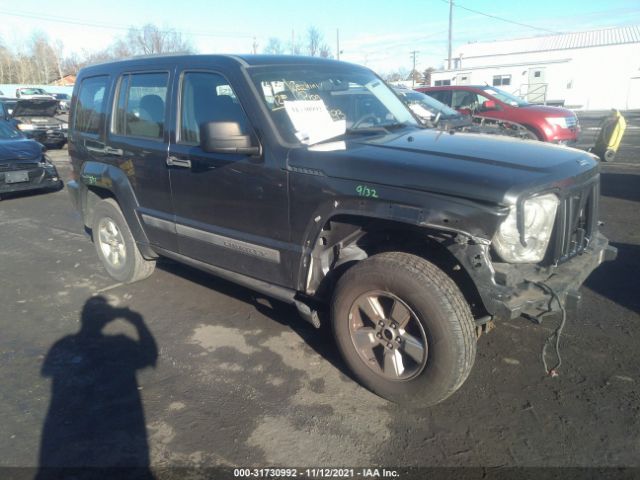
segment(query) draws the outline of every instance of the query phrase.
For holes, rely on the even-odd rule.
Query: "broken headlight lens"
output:
[[[559,201],[557,196],[553,194],[546,194],[528,199],[523,204],[524,222],[524,242],[526,246],[522,244],[520,234],[518,229],[517,208],[512,206],[508,216],[501,224],[493,239],[493,244],[499,256],[508,263],[536,263],[542,261],[545,255],[552,233]]]

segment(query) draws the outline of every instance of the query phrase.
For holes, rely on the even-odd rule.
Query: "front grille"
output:
[[[57,130],[61,130],[61,128],[59,124],[48,125],[38,124],[39,125],[34,125],[34,130],[40,131]]]
[[[573,116],[569,116],[571,117],[566,117],[566,119],[567,127],[570,128],[576,127],[577,123],[577,117]]]
[[[599,182],[595,182],[572,191],[561,200],[556,218],[555,231],[552,241],[552,261],[556,264],[561,263],[583,252],[588,246],[596,230],[598,210],[599,188]]]

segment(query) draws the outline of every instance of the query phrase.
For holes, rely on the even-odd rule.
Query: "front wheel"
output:
[[[399,252],[389,252],[373,256],[355,265],[344,274],[336,286],[332,307],[332,324],[337,344],[348,366],[364,386],[383,397],[399,403],[427,406],[441,402],[454,393],[467,378],[475,360],[476,344],[473,319],[466,300],[452,279],[431,263],[418,256]]]
[[[93,218],[92,233],[95,246],[98,255],[109,275],[118,281],[128,283],[146,278],[153,273],[155,266],[155,261],[146,259],[141,255],[124,217],[116,201],[110,198],[98,202],[95,207]]]

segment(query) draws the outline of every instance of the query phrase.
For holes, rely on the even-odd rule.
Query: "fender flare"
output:
[[[149,241],[137,212],[139,205],[134,191],[129,179],[121,169],[109,164],[93,161],[87,161],[83,165],[77,181],[79,189],[79,205],[85,226],[90,227],[93,222],[93,205],[102,198],[101,191],[116,200],[136,242],[145,258],[154,258],[158,255],[150,248]]]
[[[298,291],[306,291],[308,278],[311,268],[311,255],[325,225],[336,217],[345,216],[395,222],[434,231],[449,233],[455,236],[460,235],[479,244],[490,244],[490,237],[483,233],[497,227],[497,222],[500,215],[496,216],[496,210],[461,199],[454,201],[434,195],[430,198],[436,205],[424,208],[392,202],[374,201],[358,198],[335,199],[320,206],[315,211],[304,232],[304,240],[297,278]],[[474,226],[466,225],[464,221],[468,218],[469,210],[482,211],[488,215],[486,219],[486,229],[479,228],[481,221]],[[488,221],[489,215],[494,221]]]

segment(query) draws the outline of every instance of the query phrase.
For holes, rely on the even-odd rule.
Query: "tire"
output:
[[[142,257],[128,226],[117,203],[114,199],[108,198],[98,202],[94,209],[92,231],[93,240],[98,255],[109,275],[117,281],[129,283],[144,279],[153,273],[155,266],[155,260],[147,260]]]
[[[356,264],[341,277],[334,292],[331,311],[333,331],[339,349],[348,367],[365,387],[388,400],[408,405],[429,406],[443,401],[459,389],[468,376],[475,360],[476,348],[475,325],[467,302],[453,280],[434,265],[421,257],[401,252],[389,252],[373,256]],[[417,347],[416,339],[422,344],[422,351]]]
[[[528,134],[525,138],[528,139],[541,141],[545,141],[544,137],[538,133],[535,129],[526,125],[522,126],[527,130]]]

